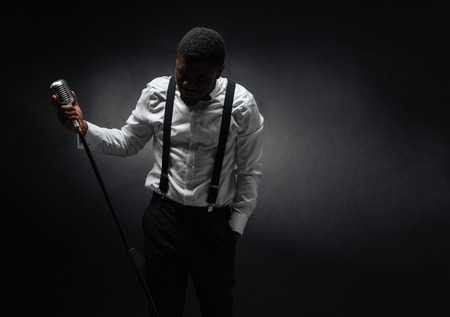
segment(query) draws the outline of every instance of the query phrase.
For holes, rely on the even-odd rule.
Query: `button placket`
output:
[[[186,163],[186,173],[185,182],[187,191],[186,192],[185,198],[190,199],[193,195],[193,191],[195,183],[194,179],[195,177],[195,165],[196,155],[198,144],[197,139],[198,141],[198,128],[199,110],[197,106],[194,106],[191,111],[190,121],[190,125],[189,142]]]

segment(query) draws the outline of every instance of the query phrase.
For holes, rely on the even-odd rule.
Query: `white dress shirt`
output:
[[[170,199],[185,205],[194,206],[207,206],[207,198],[213,170],[220,129],[227,79],[220,77],[216,82],[214,90],[210,93],[211,99],[207,101],[200,101],[189,107],[181,100],[179,92],[176,88],[174,103],[171,132],[169,174],[169,188],[166,196]],[[248,218],[256,206],[258,187],[262,173],[261,157],[262,153],[262,134],[264,119],[252,94],[241,85],[236,84],[232,115],[220,180],[216,206],[232,205],[232,213],[229,222],[232,230],[242,234]],[[159,184],[162,162],[163,123],[167,89],[170,77],[164,76],[154,79],[145,86],[134,109],[123,127],[119,129],[102,128],[88,121],[88,130],[84,138],[92,151],[119,156],[131,156],[141,150],[152,137],[155,162],[147,176],[145,186],[148,190],[159,192]],[[80,141],[78,146],[82,148]]]

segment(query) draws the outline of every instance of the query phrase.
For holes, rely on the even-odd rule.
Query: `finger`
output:
[[[70,116],[72,114],[77,111],[71,110],[74,108],[71,106],[66,105],[62,105],[57,107],[57,115],[59,119],[59,120],[63,121],[67,120]]]
[[[75,106],[76,105],[78,105],[77,99],[76,95],[74,91],[71,91],[72,96],[74,97],[74,101],[71,103]]]
[[[59,107],[59,105],[57,101],[57,97],[56,95],[52,95],[51,99],[52,101],[52,105],[56,108],[58,109]]]

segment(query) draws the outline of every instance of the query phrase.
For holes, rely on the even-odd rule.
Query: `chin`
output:
[[[199,100],[200,99],[192,98],[183,97],[181,98],[185,104],[191,105],[197,103]]]

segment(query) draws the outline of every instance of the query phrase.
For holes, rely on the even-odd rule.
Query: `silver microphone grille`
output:
[[[66,80],[62,79],[61,79],[51,83],[53,84],[49,87],[52,89],[53,93],[57,95],[58,99],[58,102],[60,105],[65,104],[71,104],[74,100],[74,99],[71,93],[71,90]]]

